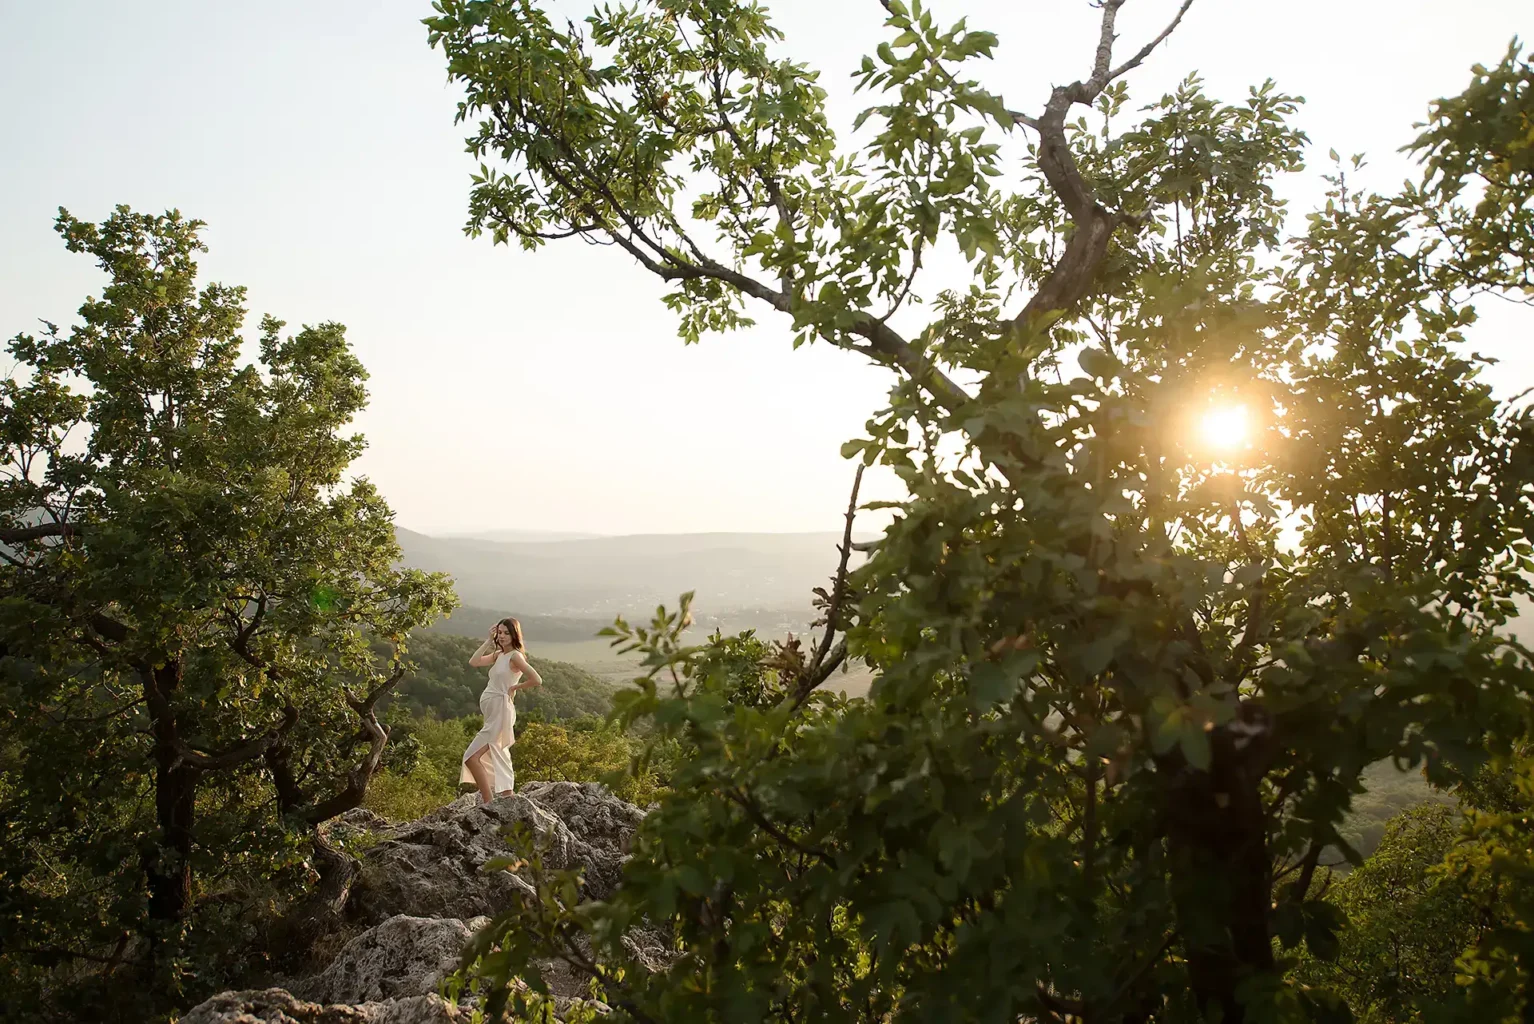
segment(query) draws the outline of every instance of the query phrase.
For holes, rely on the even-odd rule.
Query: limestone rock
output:
[[[348,912],[364,922],[377,923],[397,914],[425,917],[468,918],[480,915],[494,915],[533,892],[529,884],[507,871],[484,871],[486,863],[510,853],[501,832],[518,821],[530,826],[548,864],[560,867],[574,866],[577,852],[573,835],[558,818],[517,793],[484,806],[475,806],[473,795],[462,797],[414,822],[374,831],[379,840],[364,853],[360,878],[354,886]]]
[[[496,914],[533,891],[530,885],[508,871],[484,871],[487,862],[510,853],[502,833],[517,822],[530,827],[547,868],[558,870],[585,868],[584,894],[591,899],[609,898],[620,880],[622,859],[642,812],[593,784],[536,783],[481,807],[471,793],[410,823],[380,828],[366,824],[377,841],[363,854],[361,876],[354,886],[348,912],[366,923],[377,923],[395,915],[460,918]]]
[[[196,1006],[180,1019],[180,1024],[468,1024],[470,1013],[451,1005],[434,994],[355,1004],[323,1004],[303,1000],[280,988],[221,993]]]
[[[365,810],[350,811],[327,825],[335,839],[363,839],[359,870],[343,909],[349,923],[331,936],[338,945],[353,927],[368,929],[347,940],[323,971],[280,988],[225,992],[206,1001],[181,1018],[182,1024],[468,1024],[472,1011],[448,1004],[435,994],[440,981],[457,966],[465,944],[488,920],[533,893],[531,885],[508,870],[485,870],[488,863],[511,853],[502,834],[518,822],[531,830],[546,867],[556,870],[583,869],[585,898],[608,899],[620,881],[622,864],[644,812],[595,784],[536,782],[482,807],[471,793],[412,822],[396,824]],[[589,984],[566,966],[549,962],[543,965],[560,1020],[583,1005],[605,1015],[607,1006],[589,1001]],[[628,950],[646,969],[663,969],[676,957],[660,936],[641,926],[623,939]]]
[[[588,874],[612,875],[609,885],[616,885],[623,860],[629,853],[634,835],[645,814],[643,810],[618,798],[599,783],[533,782],[524,786],[521,793],[559,817],[576,837],[588,845],[594,853],[594,862],[588,865]]]
[[[322,973],[290,986],[294,995],[320,1003],[361,1003],[435,993],[443,977],[455,970],[462,951],[473,931],[461,920],[450,918],[426,918],[397,915],[353,938]]]

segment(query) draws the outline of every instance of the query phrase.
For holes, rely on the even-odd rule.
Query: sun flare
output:
[[[1248,439],[1249,432],[1248,413],[1244,405],[1213,406],[1203,417],[1200,425],[1203,442],[1211,448],[1223,451],[1230,451],[1242,447]]]

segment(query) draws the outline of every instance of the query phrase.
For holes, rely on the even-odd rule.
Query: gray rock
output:
[[[493,916],[534,891],[530,885],[509,871],[485,871],[486,863],[511,853],[501,833],[517,821],[529,825],[549,865],[574,866],[576,853],[574,837],[558,818],[516,793],[484,806],[475,806],[472,793],[432,812],[417,821],[373,832],[380,839],[364,853],[359,881],[354,884],[348,912],[366,923],[379,923],[396,914],[466,919],[482,915]]]
[[[592,784],[539,783],[480,807],[471,793],[408,824],[370,829],[378,841],[363,854],[361,876],[354,885],[348,912],[365,923],[378,923],[396,914],[466,919],[481,915],[493,916],[533,892],[530,885],[509,871],[485,871],[487,862],[510,854],[503,832],[518,822],[530,828],[546,868],[557,870],[584,868],[584,896],[593,899],[608,899],[620,881],[622,860],[637,822],[644,814]],[[569,812],[575,827],[562,819]]]
[[[397,915],[353,938],[322,973],[290,986],[293,995],[320,1003],[361,1003],[435,993],[443,977],[455,970],[463,948],[472,933],[464,921],[450,918],[426,918]]]
[[[471,1018],[470,1013],[452,1005],[433,994],[348,1005],[316,1003],[300,999],[282,988],[225,992],[211,998],[195,1007],[180,1019],[180,1024],[466,1024]]]
[[[531,885],[509,870],[487,870],[488,862],[511,854],[503,832],[519,823],[529,828],[547,869],[583,869],[583,895],[590,899],[608,899],[620,881],[622,864],[645,812],[620,800],[598,784],[536,782],[482,807],[471,793],[412,822],[397,825],[362,809],[348,812],[329,825],[337,838],[368,838],[345,908],[348,920],[372,927],[347,941],[323,971],[284,988],[226,992],[205,1001],[182,1018],[182,1024],[467,1024],[472,1012],[444,1002],[435,992],[442,978],[456,967],[466,941],[493,917],[534,892]],[[605,1015],[608,1007],[589,999],[589,983],[564,964],[544,963],[558,1018],[584,1005]],[[658,935],[638,927],[624,940],[629,952],[647,969],[664,969],[675,957]]]
[[[606,861],[611,861],[616,866],[629,854],[634,834],[645,815],[645,811],[616,797],[600,783],[540,782],[527,783],[520,792],[560,818],[576,837],[588,844]]]

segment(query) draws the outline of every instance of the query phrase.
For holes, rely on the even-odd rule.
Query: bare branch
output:
[[[828,666],[827,659],[832,652],[831,644],[838,627],[840,612],[846,593],[846,576],[852,549],[852,531],[864,466],[860,461],[857,467],[845,519],[844,533],[840,547],[840,560],[827,605],[826,630],[810,662],[806,667],[796,687],[795,706],[800,704],[845,660],[846,648],[845,641],[838,645]]]
[[[844,532],[840,548],[840,558],[827,613],[827,630],[816,653],[813,663],[817,668],[822,661],[837,628],[839,614],[846,592],[846,576],[852,548],[852,534],[861,482],[865,467],[860,461],[857,467],[845,518]]]
[[[1067,308],[1086,295],[1105,256],[1113,233],[1120,225],[1140,226],[1141,219],[1108,210],[1101,205],[1081,175],[1065,133],[1065,119],[1073,105],[1093,103],[1111,81],[1135,67],[1177,27],[1193,0],[1184,0],[1175,18],[1158,36],[1117,69],[1111,66],[1117,11],[1127,0],[1105,0],[1098,44],[1091,77],[1053,90],[1042,116],[1035,118],[1014,112],[1014,122],[1031,128],[1041,136],[1037,163],[1049,186],[1060,200],[1074,223],[1074,230],[1059,261],[1011,326],[1026,330],[1042,316]]]
[[[1152,40],[1144,46],[1130,59],[1111,71],[1108,76],[1108,82],[1115,80],[1134,68],[1138,67],[1161,42],[1165,41],[1177,27],[1192,4],[1193,0],[1184,0],[1172,21]]]
[[[55,715],[46,708],[39,708],[54,724],[65,725],[98,724],[127,713],[146,701],[142,696],[110,711],[90,716],[81,716]]]

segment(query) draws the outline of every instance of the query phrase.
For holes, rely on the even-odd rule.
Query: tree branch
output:
[[[1054,88],[1042,116],[1035,118],[1014,112],[1014,122],[1032,129],[1041,136],[1037,163],[1049,186],[1063,204],[1075,227],[1059,261],[1010,326],[1025,331],[1047,314],[1067,308],[1087,294],[1115,230],[1122,224],[1140,224],[1138,217],[1108,211],[1099,202],[1082,177],[1065,134],[1065,118],[1075,104],[1092,104],[1110,82],[1136,66],[1177,27],[1193,0],[1185,0],[1172,22],[1153,40],[1117,69],[1111,67],[1117,12],[1127,0],[1105,0],[1093,71],[1089,79]]]
[[[770,820],[760,808],[747,796],[736,788],[728,788],[723,790],[724,795],[743,809],[751,820],[781,843],[801,853],[815,857],[824,861],[833,862],[834,858],[825,850],[803,844],[792,838]]]
[[[671,226],[696,254],[696,262],[689,262],[648,235],[598,175],[590,169],[553,126],[531,118],[526,119],[551,141],[560,155],[583,181],[579,184],[549,159],[538,160],[538,169],[575,196],[594,190],[635,237],[627,238],[591,203],[584,204],[582,213],[602,225],[601,229],[650,272],[666,281],[709,278],[725,283],[785,314],[792,311],[792,300],[785,287],[776,289],[703,254],[676,225]],[[884,322],[867,312],[860,312],[848,332],[869,341],[869,346],[853,346],[856,350],[875,353],[893,362],[936,399],[951,414],[969,401],[969,395]],[[494,112],[503,131],[508,131],[506,110]],[[780,216],[792,213],[786,202],[778,210]]]
[[[851,540],[859,490],[865,466],[859,461],[856,471],[845,519],[844,533],[840,549],[840,560],[828,601],[826,631],[813,657],[807,674],[812,675],[820,669],[838,627],[838,618],[845,591],[846,574],[852,549]]]
[[[836,644],[826,655],[822,661],[812,669],[807,670],[795,696],[794,707],[798,707],[842,665],[846,658],[847,648],[845,638]]]
[[[1232,653],[1230,681],[1237,684],[1247,674],[1249,657],[1254,647],[1258,632],[1261,628],[1265,604],[1265,574],[1253,584],[1253,592],[1248,601],[1246,620],[1241,637]],[[1239,503],[1234,503],[1230,513],[1235,534],[1254,562],[1258,562],[1260,554],[1250,540],[1242,521]]]
[[[332,795],[297,812],[299,819],[315,825],[361,805],[366,793],[368,785],[375,773],[389,737],[389,730],[378,722],[374,709],[377,701],[394,687],[404,674],[405,667],[401,662],[388,677],[369,691],[365,697],[359,700],[348,691],[345,698],[359,717],[365,734],[369,740],[368,749],[359,763],[348,775],[347,784]]]
[[[1123,999],[1131,993],[1135,984],[1158,963],[1162,960],[1176,939],[1176,932],[1167,934],[1157,949],[1149,956],[1124,980],[1102,1012],[1106,1018],[1116,1010]]]
[[[893,362],[915,382],[926,390],[949,414],[955,414],[970,401],[970,395],[884,322],[865,313],[859,313],[850,329],[851,333],[868,340],[869,346],[856,346],[856,350],[876,353]]]
[[[115,643],[123,643],[130,637],[131,631],[128,626],[102,613],[98,612],[89,616],[89,623],[92,629],[102,637]]]
[[[19,528],[0,529],[0,542],[9,545],[50,538],[72,538],[80,535],[83,531],[82,525],[66,522],[54,522]]]
[[[1159,44],[1166,40],[1177,27],[1192,4],[1193,0],[1184,0],[1171,22],[1152,40],[1144,46],[1131,58],[1110,72],[1104,86],[1139,66]]]
[[[178,739],[174,742],[176,753],[181,760],[201,770],[208,771],[226,769],[262,756],[280,740],[282,736],[290,730],[299,718],[297,709],[290,705],[284,709],[283,721],[275,727],[214,754],[206,754],[192,749]]]

